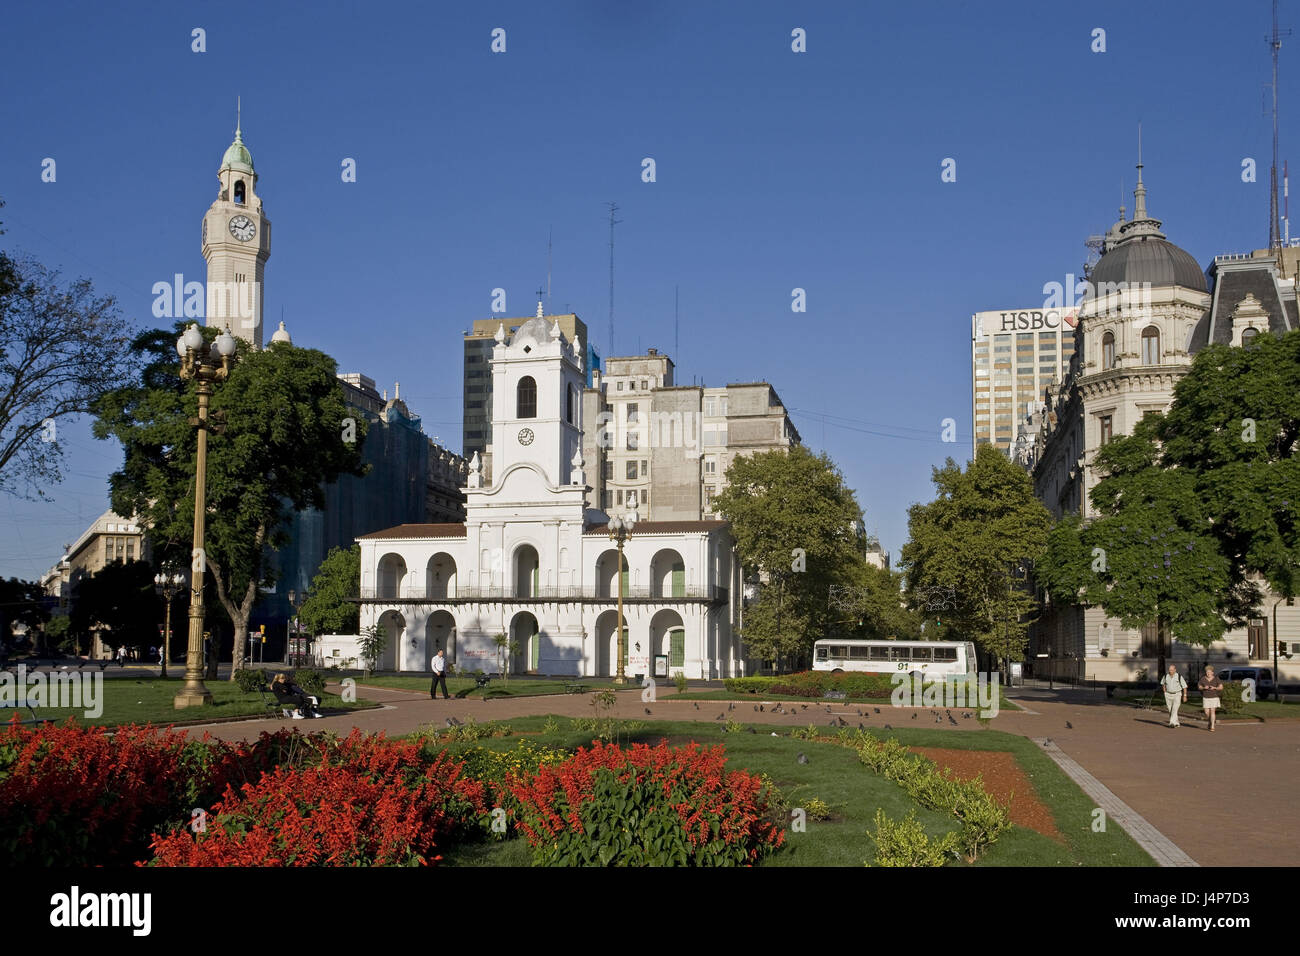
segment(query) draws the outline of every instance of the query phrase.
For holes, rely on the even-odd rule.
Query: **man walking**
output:
[[[1178,712],[1180,702],[1186,702],[1187,696],[1187,683],[1177,672],[1175,665],[1169,664],[1167,673],[1162,679],[1161,683],[1170,717],[1168,727],[1179,727]]]
[[[444,699],[450,699],[446,681],[446,660],[444,650],[440,647],[431,661],[433,676],[430,692],[431,699],[437,700],[437,690],[440,683],[441,685]]]

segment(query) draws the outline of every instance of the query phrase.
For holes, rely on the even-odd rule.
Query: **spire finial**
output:
[[[237,127],[235,133],[236,142],[242,142],[241,137],[242,113],[242,106],[241,97],[237,94]]]
[[[1138,177],[1135,192],[1135,207],[1134,222],[1148,219],[1145,200],[1146,192],[1142,177],[1143,164],[1141,154],[1141,126],[1139,122],[1138,131],[1138,158],[1137,169]]]

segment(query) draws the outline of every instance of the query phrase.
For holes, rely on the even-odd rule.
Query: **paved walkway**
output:
[[[1044,748],[1068,771],[1077,766],[1080,784],[1163,865],[1293,865],[1300,856],[1300,827],[1291,826],[1300,778],[1300,721],[1228,722],[1212,734],[1185,709],[1180,714],[1183,727],[1168,730],[1164,713],[1106,700],[1103,690],[1011,688],[1007,695],[1029,709],[1025,712],[1003,710],[991,728],[1051,743]],[[385,732],[392,736],[407,734],[424,725],[445,726],[448,716],[482,722],[542,714],[594,716],[590,694],[521,698],[429,700],[426,692],[362,686],[359,695],[382,704],[382,708],[307,721],[256,720],[189,728],[228,740],[254,739],[263,731],[289,726],[304,730]],[[746,702],[673,700],[671,688],[660,688],[655,703],[642,703],[640,689],[619,692],[615,715],[623,719],[696,720],[720,723],[730,717],[747,724],[846,726],[982,731],[980,722],[955,710],[956,725],[932,711],[900,711],[887,706],[834,703],[783,704],[781,712]]]

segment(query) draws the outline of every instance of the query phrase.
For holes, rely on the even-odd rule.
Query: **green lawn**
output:
[[[279,716],[279,709],[268,710],[258,693],[245,694],[234,682],[218,680],[204,682],[214,698],[213,706],[175,710],[173,699],[185,682],[180,676],[163,679],[155,676],[127,677],[105,679],[102,683],[102,715],[93,718],[85,716],[85,708],[35,707],[36,717],[62,721],[72,715],[82,724],[107,726],[150,723],[163,725],[181,722],[199,722],[232,717],[270,715]],[[321,709],[326,712],[358,709],[373,706],[368,700],[345,704],[339,696],[327,692],[321,695]],[[0,720],[7,721],[15,712],[21,720],[29,720],[33,714],[25,707],[14,710],[0,710]]]
[[[508,684],[494,677],[486,689],[486,697],[520,697],[543,696],[566,693],[568,679],[560,678],[552,679],[516,678]],[[358,686],[370,686],[417,691],[427,694],[431,684],[431,676],[379,676],[365,677],[350,674],[357,682]],[[475,679],[470,677],[447,677],[448,692],[454,697],[480,697],[484,692],[477,689]],[[582,685],[589,691],[603,689],[615,686],[610,679],[574,678],[573,681]],[[627,690],[638,689],[639,685],[630,683],[621,688]],[[332,681],[342,679],[327,673],[327,679]]]
[[[837,744],[785,736],[794,728],[754,725],[756,733],[729,734],[713,723],[652,721],[631,736],[634,741],[653,743],[666,736],[674,744],[694,740],[704,744],[722,743],[726,747],[729,768],[768,773],[787,796],[792,807],[815,796],[831,806],[831,821],[808,821],[806,833],[787,832],[785,847],[763,865],[770,866],[858,866],[874,857],[874,844],[868,835],[878,807],[897,820],[915,806],[918,820],[933,837],[959,828],[954,818],[916,806],[897,783],[878,776],[861,764],[855,752]],[[1093,802],[1045,755],[1027,739],[999,732],[906,730],[888,733],[908,745],[1011,752],[1036,789],[1039,800],[1048,807],[1065,839],[1063,844],[1030,830],[1013,827],[975,864],[981,866],[1152,866],[1154,861],[1113,822],[1104,833],[1091,832]],[[501,842],[466,846],[450,851],[445,863],[464,866],[528,866],[532,858],[524,837]],[[557,717],[561,730],[554,734],[529,736],[531,740],[569,749],[588,743],[591,735],[572,732],[568,718]],[[539,732],[547,718],[538,716],[509,720],[515,734]],[[472,744],[447,745],[452,754],[466,746],[510,748],[518,738],[496,738]],[[801,751],[809,758],[806,764],[796,762]]]

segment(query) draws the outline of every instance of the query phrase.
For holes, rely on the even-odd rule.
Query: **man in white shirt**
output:
[[[1161,683],[1170,717],[1169,727],[1179,727],[1178,712],[1180,702],[1186,702],[1187,696],[1187,683],[1177,672],[1175,665],[1170,664],[1166,675],[1162,678]]]
[[[440,647],[431,661],[433,676],[430,693],[431,699],[437,700],[437,690],[440,683],[442,688],[444,699],[450,699],[446,681],[446,671],[447,665],[444,650]]]

